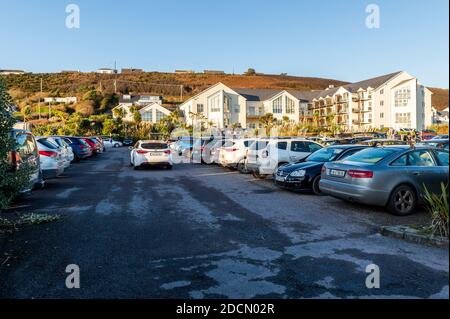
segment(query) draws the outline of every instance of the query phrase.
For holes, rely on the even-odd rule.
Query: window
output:
[[[443,151],[437,150],[435,151],[440,163],[439,167],[440,166],[449,166],[449,153]]]
[[[204,111],[204,105],[202,104],[197,104],[197,113],[203,113]]]
[[[380,89],[380,94],[384,94],[384,89],[382,89],[381,91]]]
[[[278,97],[280,98],[275,99],[272,104],[273,108],[273,113],[276,114],[281,114],[282,112],[282,97]]]
[[[408,160],[408,156],[406,155],[408,154],[404,155],[399,158],[393,162],[392,161],[391,166],[407,166]]]
[[[384,106],[384,101],[382,99],[380,102],[380,106]]]
[[[309,152],[313,153],[314,152],[319,150],[323,148],[319,145],[315,143],[307,142],[306,143],[309,149]]]
[[[286,96],[286,113],[291,114],[295,113],[295,102],[293,100]]]
[[[380,113],[380,118],[384,118],[384,113]]]
[[[208,99],[208,105],[211,112],[219,112],[221,111],[220,102],[220,94],[216,94],[216,95],[209,98]]]
[[[294,152],[310,152],[308,145],[305,142],[301,141],[292,141],[291,144],[291,151]]]
[[[19,153],[22,158],[25,158],[36,153],[36,146],[34,140],[32,136],[28,134],[18,134],[16,138]]]
[[[224,112],[231,112],[231,98],[225,95],[224,98]]]
[[[384,148],[367,148],[347,158],[346,161],[350,161],[359,163],[374,164],[375,164],[394,153],[396,151],[392,149]]]
[[[287,142],[279,142],[276,144],[276,148],[282,150],[286,150],[287,148]]]
[[[360,149],[352,149],[348,151],[343,154],[339,159],[340,160],[346,159],[347,157],[351,156],[356,153],[362,150]]]
[[[167,116],[163,113],[157,110],[156,111],[156,122],[158,122],[164,118]]]
[[[396,113],[395,116],[395,122],[396,124],[400,124],[405,127],[410,127],[411,125],[411,113],[407,112],[409,113]]]
[[[404,87],[399,89],[394,92],[395,98],[395,106],[398,107],[403,107],[408,106],[409,102],[411,98],[411,91],[409,87]]]
[[[153,111],[151,110],[149,111],[143,112],[142,115],[142,120],[146,122],[153,122]]]
[[[247,126],[251,129],[255,129],[256,127],[256,123],[251,123]]]
[[[409,153],[409,165],[412,166],[436,166],[436,165],[431,155],[428,151],[424,150],[419,150],[421,151],[416,151]]]
[[[255,108],[254,106],[250,106],[248,109],[248,115],[251,115],[252,116],[256,115]]]

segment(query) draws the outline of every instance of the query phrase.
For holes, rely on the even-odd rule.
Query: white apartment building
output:
[[[180,105],[180,110],[184,113],[186,124],[191,125],[199,121],[210,123],[221,130],[233,125],[244,128],[253,128],[260,127],[259,119],[263,114],[272,113],[276,119],[280,120],[286,117],[295,123],[301,123],[305,125],[316,125],[323,128],[337,127],[341,131],[362,131],[373,128],[409,128],[422,129],[432,124],[431,97],[432,93],[408,73],[402,71],[338,87],[333,87],[320,91],[306,91],[257,89],[241,89],[231,88],[221,83],[216,84],[193,97]]]
[[[307,108],[308,102],[304,97],[304,92],[266,89],[242,89],[230,88],[222,83],[218,83],[193,97],[188,100],[179,106],[184,115],[187,125],[193,125],[200,121],[206,123],[211,123],[215,127],[221,129],[229,128],[233,125],[244,128],[253,128],[260,127],[259,122],[259,118],[268,113],[272,113],[276,119],[281,120],[287,116],[292,122],[298,122],[302,108]]]

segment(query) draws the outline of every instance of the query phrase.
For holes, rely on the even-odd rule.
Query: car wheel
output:
[[[168,170],[172,170],[173,166],[171,165],[167,165],[166,168]]]
[[[395,188],[391,194],[387,207],[390,213],[399,216],[405,216],[409,215],[413,213],[416,207],[417,201],[417,197],[415,192],[413,188],[407,185],[400,185]]]
[[[266,175],[263,175],[258,172],[254,172],[252,173],[253,177],[255,177],[257,179],[261,179],[261,180],[266,178]]]
[[[315,177],[312,182],[312,190],[315,195],[319,195],[319,196],[323,195],[322,191],[320,189],[319,184],[321,177],[321,175],[319,175]]]
[[[248,172],[248,171],[245,164],[245,159],[243,159],[238,163],[237,167],[238,171],[243,174],[247,174]]]
[[[114,144],[114,148],[119,148],[119,144]]]

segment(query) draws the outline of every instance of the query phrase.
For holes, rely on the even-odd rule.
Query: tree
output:
[[[276,119],[274,117],[272,113],[267,113],[259,118],[259,122],[265,129],[267,137],[268,136],[270,136],[270,132],[273,127],[274,127],[276,123]]]
[[[0,79],[0,178],[0,209],[6,208],[22,189],[25,187],[29,180],[29,170],[26,165],[21,166],[18,170],[14,170],[8,158],[16,146],[15,140],[12,138],[11,133],[15,121],[11,113],[11,109],[12,101],[6,90],[6,86],[2,79]]]
[[[247,76],[251,76],[256,75],[256,72],[254,68],[248,68],[248,69],[244,74]]]

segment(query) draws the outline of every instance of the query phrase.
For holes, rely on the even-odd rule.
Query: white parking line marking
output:
[[[217,176],[226,175],[237,174],[240,172],[228,172],[224,173],[214,173],[206,174],[196,175],[196,177],[212,176]]]

